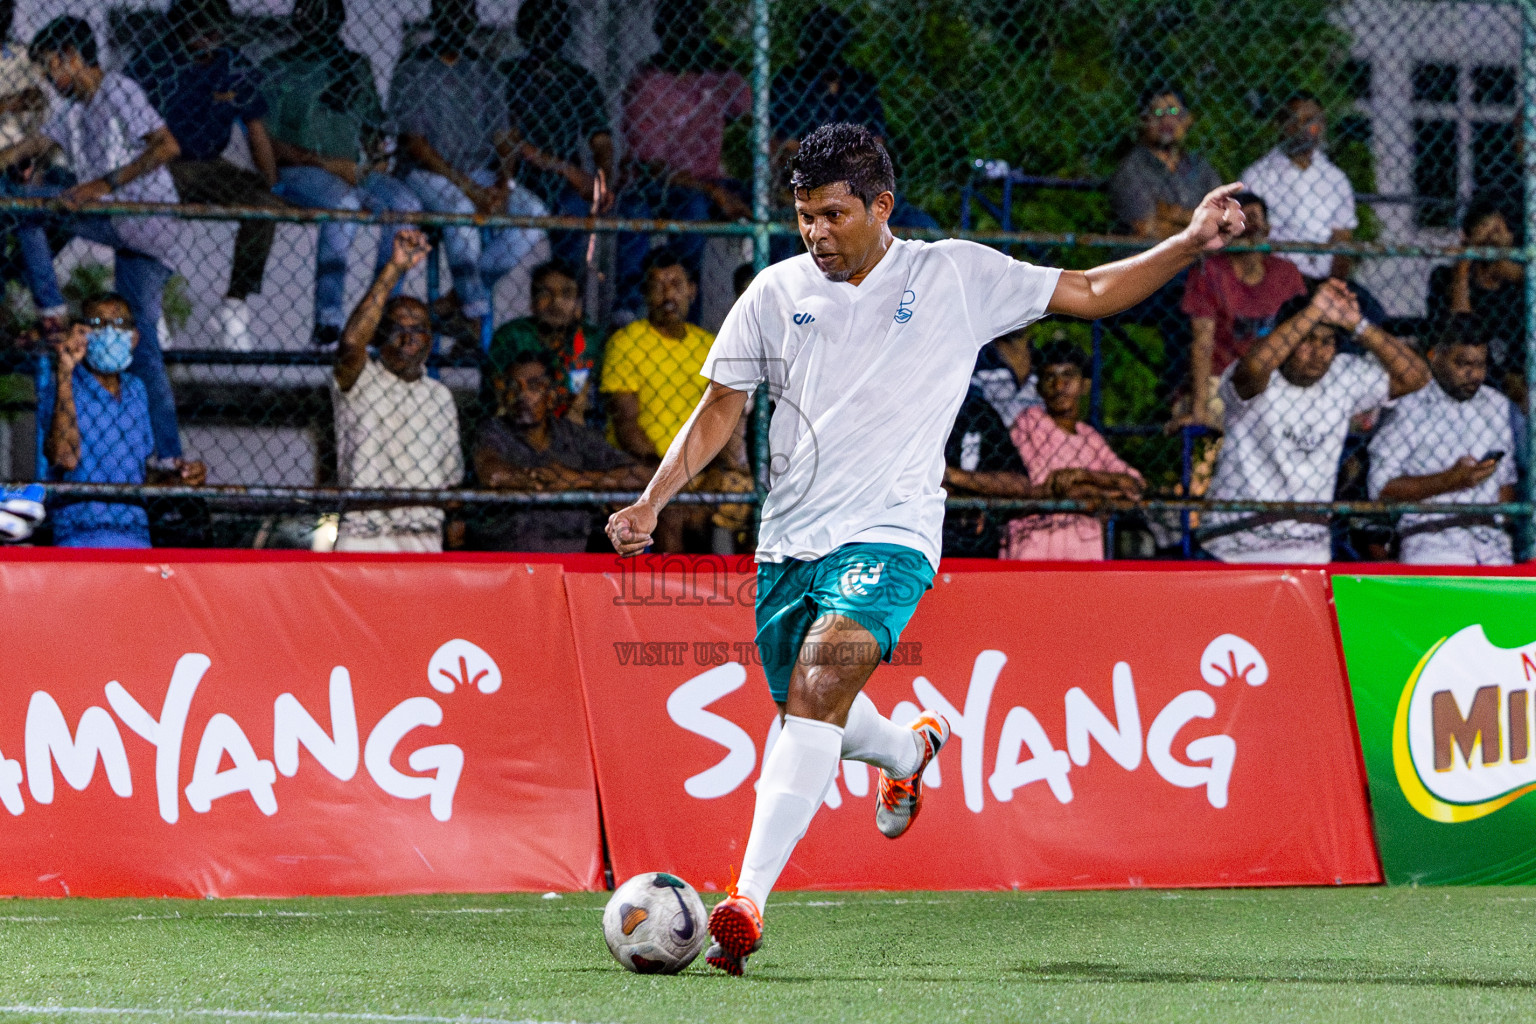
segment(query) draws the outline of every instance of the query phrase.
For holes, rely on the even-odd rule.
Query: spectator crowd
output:
[[[343,0],[296,0],[291,21],[295,42],[254,63],[228,42],[234,21],[225,0],[172,0],[166,34],[109,71],[90,24],[68,14],[51,20],[23,49],[7,42],[0,73],[0,188],[6,195],[56,199],[67,212],[96,201],[375,211],[404,215],[381,228],[371,287],[349,313],[344,288],[357,222],[318,224],[313,293],[314,345],[331,354],[337,483],[346,488],[540,492],[547,502],[487,506],[471,517],[444,501],[350,505],[338,522],[337,551],[440,551],[445,546],[579,552],[595,541],[601,505],[560,502],[557,491],[630,491],[643,485],[705,390],[697,371],[714,339],[698,324],[705,235],[617,235],[612,317],[593,318],[584,307],[592,249],[587,233],[455,224],[429,233],[405,223],[413,213],[650,217],[702,221],[749,216],[746,189],[723,168],[727,132],[751,112],[751,89],[709,36],[699,0],[658,0],[653,21],[658,47],[611,106],[593,75],[564,56],[574,26],[568,0],[523,0],[515,20],[521,55],[500,61],[481,51],[475,0],[434,0],[424,39],[408,42],[382,98],[368,60],[342,43]],[[1515,555],[1506,521],[1453,506],[1515,501],[1526,412],[1524,268],[1511,261],[1457,259],[1431,272],[1427,316],[1412,332],[1391,321],[1343,255],[1265,252],[1266,243],[1348,244],[1359,227],[1353,186],[1326,154],[1327,116],[1316,97],[1298,92],[1277,107],[1273,147],[1238,176],[1247,228],[1236,250],[1208,255],[1114,324],[1155,328],[1163,344],[1156,398],[1194,463],[1178,480],[1162,479],[1082,413],[1098,378],[1079,336],[1048,322],[984,348],[944,455],[944,484],[953,495],[1078,501],[1075,509],[1033,513],[954,509],[945,525],[946,554],[1028,560],[1102,559],[1115,545],[1108,523],[1142,525],[1157,542],[1228,562],[1323,562],[1342,557],[1397,557],[1412,563],[1505,564]],[[47,348],[38,377],[38,475],[53,482],[202,485],[207,469],[184,455],[175,399],[161,354],[162,298],[177,261],[181,222],[172,217],[68,214],[8,214],[21,280],[36,303]],[[1117,231],[1152,241],[1179,232],[1221,175],[1185,143],[1196,118],[1182,89],[1158,82],[1141,97],[1134,143],[1106,187]],[[773,78],[770,150],[781,165],[817,123],[851,119],[889,137],[877,81],[845,60],[854,32],[842,14],[819,8],[804,20],[794,60]],[[275,221],[239,220],[216,318],[217,336],[233,352],[260,347],[247,299],[262,291]],[[1203,511],[1179,525],[1130,508],[1148,496],[1316,505],[1347,497],[1448,506],[1403,515],[1384,536],[1318,510]],[[89,499],[62,502],[49,517],[56,544],[148,547],[152,523],[142,503]],[[727,550],[749,542],[750,510],[744,504],[670,506],[656,530],[659,550]],[[75,236],[112,249],[115,292],[89,300],[72,318],[54,266],[58,247]],[[428,369],[438,334],[468,339],[480,358],[480,393],[464,403]],[[1514,246],[1505,196],[1475,199],[1462,220],[1465,246]],[[495,324],[495,286],[547,239],[552,257],[531,269],[528,316]],[[745,428],[695,484],[703,492],[751,491]],[[404,294],[407,275],[441,251],[452,287],[430,304]],[[897,195],[893,227],[938,227],[930,215]],[[227,159],[238,132],[251,167]],[[777,238],[772,258],[789,258],[795,246]]]

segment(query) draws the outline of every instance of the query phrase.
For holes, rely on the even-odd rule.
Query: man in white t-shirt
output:
[[[165,165],[180,152],[176,140],[135,81],[100,67],[94,34],[86,20],[61,14],[36,34],[29,48],[31,59],[42,66],[63,101],[36,133],[0,150],[0,169],[62,151],[78,184],[64,190],[42,188],[26,190],[29,195],[55,195],[70,209],[95,201],[178,203],[178,196]],[[182,454],[174,398],[163,364],[158,333],[164,287],[172,274],[170,263],[179,228],[171,217],[64,217],[61,226],[71,234],[113,248],[115,289],[127,300],[140,337],[129,369],[146,387],[157,456],[178,459]],[[62,327],[66,310],[42,216],[26,216],[16,234],[25,265],[27,283],[47,325]]]
[[[812,131],[800,144],[791,181],[805,254],[769,267],[754,280],[727,316],[701,371],[710,388],[671,446],[639,502],[611,516],[607,533],[621,555],[637,554],[650,544],[659,512],[728,442],[754,388],[765,382],[777,404],[769,429],[772,474],[758,542],[757,641],[771,693],[784,712],[782,733],[764,764],[739,884],[711,913],[709,964],[738,975],[761,936],[763,902],[830,785],[840,759],[860,759],[881,769],[876,824],[891,839],[904,833],[920,808],[920,774],[949,736],[949,724],[928,711],[904,729],[883,718],[860,689],[893,647],[937,569],[945,503],[943,450],[982,345],[1052,312],[1090,319],[1120,312],[1150,295],[1205,251],[1220,248],[1242,228],[1242,212],[1230,198],[1241,186],[1228,186],[1205,197],[1188,228],[1145,253],[1082,273],[1035,267],[971,242],[897,241],[888,230],[896,179],[887,152],[868,128],[836,123]]]
[[[1330,161],[1323,151],[1327,121],[1319,101],[1309,93],[1297,93],[1278,111],[1277,119],[1281,135],[1279,144],[1245,170],[1241,176],[1247,188],[1267,201],[1271,242],[1341,243],[1350,241],[1358,224],[1353,188],[1344,172]],[[1315,281],[1330,277],[1348,279],[1350,263],[1344,256],[1281,254],[1296,265],[1304,276]]]
[[[1361,316],[1357,299],[1342,281],[1328,280],[1308,298],[1300,297],[1281,309],[1279,326],[1226,371],[1218,393],[1224,404],[1224,441],[1208,496],[1212,500],[1327,502],[1334,498],[1340,458],[1352,418],[1422,388],[1429,380],[1428,366],[1410,347]],[[1275,513],[1212,513],[1205,515],[1201,539],[1203,550],[1224,562],[1325,564],[1331,557],[1330,534],[1327,515],[1294,518]],[[1336,353],[1340,331],[1351,333],[1369,352],[1366,356]]]
[[[389,297],[396,284],[431,252],[429,241],[419,229],[406,229],[396,234],[392,256],[345,325],[336,358],[332,393],[336,422],[338,477],[342,488],[427,489],[455,488],[463,479],[463,465],[457,412],[451,392],[445,385],[424,375],[425,362],[432,346],[428,309],[420,300],[404,296]],[[444,514],[441,508],[418,504],[346,513],[341,520],[335,551],[441,552]],[[378,359],[368,357],[370,343],[378,348]]]
[[[1485,384],[1488,362],[1488,338],[1472,334],[1453,322],[1434,335],[1427,358],[1434,378],[1428,386],[1397,403],[1370,444],[1369,490],[1372,497],[1384,501],[1487,504],[1515,501],[1517,475],[1510,400]],[[1408,564],[1509,565],[1513,556],[1511,537],[1492,516],[1405,514],[1398,524],[1401,561]]]

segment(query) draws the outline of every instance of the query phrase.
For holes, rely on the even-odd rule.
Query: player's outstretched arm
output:
[[[1239,204],[1232,198],[1244,189],[1242,183],[1231,183],[1209,193],[1195,209],[1188,227],[1145,252],[1085,271],[1065,271],[1061,274],[1047,311],[1092,320],[1123,312],[1153,294],[1203,253],[1219,250],[1242,232],[1246,223]]]
[[[651,543],[659,512],[698,473],[708,466],[732,439],[748,398],[748,393],[711,382],[707,391],[683,428],[673,441],[638,502],[611,515],[606,528],[610,541],[621,556],[637,555]]]

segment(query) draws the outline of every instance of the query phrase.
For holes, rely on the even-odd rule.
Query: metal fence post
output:
[[[1527,464],[1520,497],[1529,506],[1520,530],[1521,556],[1528,559],[1536,555],[1536,464],[1536,416],[1532,415],[1530,396],[1536,389],[1536,273],[1532,273],[1536,265],[1536,0],[1519,0],[1522,30],[1521,37],[1521,110],[1523,175],[1525,277],[1526,299],[1526,378],[1528,394],[1525,411]]]
[[[753,71],[752,78],[753,100],[752,140],[753,158],[753,263],[756,272],[762,272],[769,264],[771,203],[770,68],[770,0],[753,0]],[[759,517],[768,491],[770,452],[769,445],[770,399],[766,385],[757,389],[754,399],[752,461]]]

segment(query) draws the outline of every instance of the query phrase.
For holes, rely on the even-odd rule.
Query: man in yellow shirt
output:
[[[697,292],[697,285],[675,253],[663,247],[648,254],[645,264],[644,289],[646,316],[613,333],[606,348],[600,388],[607,397],[615,444],[643,463],[656,465],[690,417],[709,383],[699,372],[714,340],[714,335],[685,320]],[[655,547],[662,552],[684,551],[684,532],[708,528],[711,507],[679,504],[670,508],[655,533]],[[740,439],[721,456],[721,465],[739,468],[744,465],[745,443]]]
[[[620,447],[640,460],[659,460],[688,419],[708,384],[699,372],[715,336],[684,319],[697,293],[697,285],[671,249],[654,249],[646,258],[644,284],[647,314],[611,335],[602,369],[601,390],[608,395],[615,439]]]

